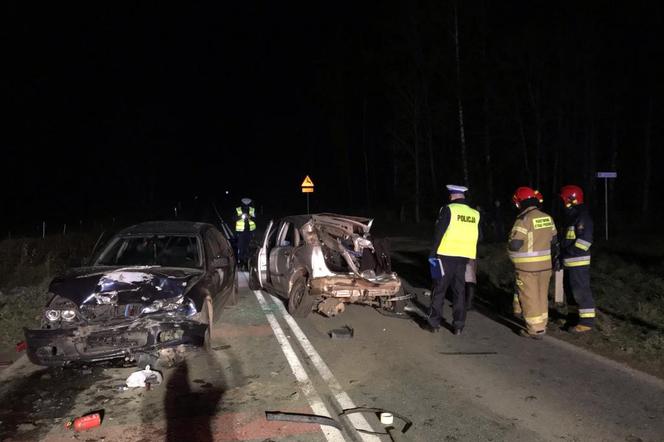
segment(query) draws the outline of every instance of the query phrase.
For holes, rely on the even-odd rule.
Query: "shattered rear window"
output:
[[[97,265],[120,266],[146,266],[155,265],[167,267],[202,268],[202,256],[199,239],[195,236],[173,235],[146,235],[140,236],[117,237],[107,245],[95,263]]]

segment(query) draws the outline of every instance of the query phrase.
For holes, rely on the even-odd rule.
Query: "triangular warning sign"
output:
[[[301,187],[314,187],[314,184],[310,177],[307,175],[301,185]]]

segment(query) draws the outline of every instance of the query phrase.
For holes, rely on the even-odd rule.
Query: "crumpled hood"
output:
[[[123,267],[101,267],[97,266],[71,269],[61,276],[57,277],[51,282],[49,291],[56,295],[71,300],[78,306],[85,304],[151,304],[154,300],[174,298],[185,294],[200,278],[203,272],[196,269],[180,269],[149,266]]]

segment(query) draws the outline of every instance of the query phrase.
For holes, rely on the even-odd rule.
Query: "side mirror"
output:
[[[230,263],[230,261],[228,257],[224,256],[217,256],[219,257],[215,257],[212,261],[212,267],[216,269],[217,268],[228,267]]]

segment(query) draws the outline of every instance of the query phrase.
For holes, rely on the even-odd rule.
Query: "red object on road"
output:
[[[27,345],[26,341],[22,341],[16,344],[16,351],[19,352],[23,351],[27,349]]]
[[[79,432],[87,430],[101,425],[101,417],[100,413],[93,413],[88,415],[82,416],[77,418],[72,421],[68,421],[65,425],[66,428],[69,429],[73,428],[75,431]]]

